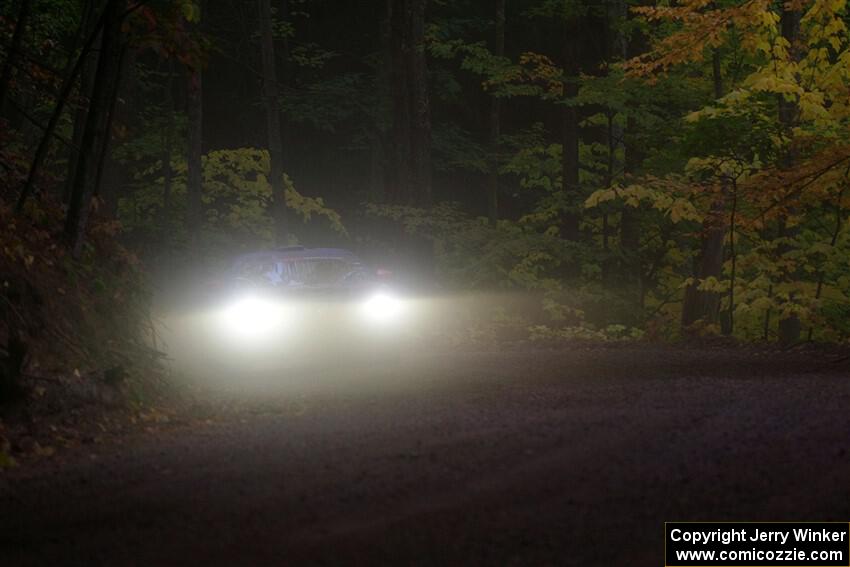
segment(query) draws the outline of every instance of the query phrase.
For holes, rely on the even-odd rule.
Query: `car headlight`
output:
[[[362,311],[365,317],[369,320],[377,322],[386,322],[396,319],[403,310],[403,302],[396,297],[384,292],[378,292],[367,299],[362,306]]]
[[[221,322],[225,330],[230,334],[245,338],[257,338],[268,334],[283,323],[282,308],[278,303],[259,297],[247,296],[239,299],[224,309],[221,313]]]

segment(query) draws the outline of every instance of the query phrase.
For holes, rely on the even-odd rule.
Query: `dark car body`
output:
[[[218,280],[214,295],[225,316],[225,337],[230,336],[227,314],[232,306],[239,306],[247,298],[257,301],[280,313],[280,323],[269,332],[251,336],[248,340],[239,336],[225,343],[238,350],[263,347],[264,357],[271,351],[281,356],[309,361],[323,361],[330,350],[336,354],[378,352],[384,357],[398,346],[404,318],[398,317],[383,321],[370,316],[375,297],[392,297],[391,301],[397,301],[396,295],[390,288],[386,272],[382,273],[367,266],[353,253],[345,249],[288,247],[283,249],[258,251],[237,256]]]
[[[331,248],[316,248],[288,247],[283,249],[260,251],[242,255],[236,258],[223,278],[225,287],[231,289],[254,287],[275,289],[282,292],[315,291],[338,292],[364,290],[381,285],[382,281],[377,272],[369,268],[353,253],[345,249]]]

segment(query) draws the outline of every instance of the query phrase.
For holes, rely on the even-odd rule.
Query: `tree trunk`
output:
[[[263,100],[265,108],[270,165],[269,181],[272,192],[272,215],[275,225],[275,232],[278,243],[284,244],[287,238],[286,225],[286,207],[285,192],[283,180],[283,149],[278,101],[278,88],[275,57],[275,50],[272,33],[270,0],[259,0],[259,13],[262,50]]]
[[[187,135],[188,139],[187,148],[187,191],[186,224],[189,234],[190,246],[195,249],[198,245],[198,241],[203,219],[203,173],[202,166],[203,144],[203,75],[200,62],[196,61],[188,69],[188,78],[186,95],[187,99]],[[197,22],[196,31],[201,32],[202,22]]]
[[[202,204],[203,181],[202,177],[203,129],[203,109],[202,72],[200,68],[191,68],[188,74],[187,97],[188,138],[187,175],[187,194],[186,225],[189,232],[190,240],[193,247],[197,245],[203,215]]]
[[[686,287],[683,303],[681,322],[682,330],[687,329],[700,320],[710,323],[717,323],[720,308],[721,294],[716,292],[698,289],[699,281],[710,277],[719,278],[722,272],[724,243],[728,228],[725,216],[725,196],[727,192],[724,186],[722,193],[712,203],[710,212],[703,224],[703,231],[700,250],[693,275],[696,282]],[[713,83],[715,100],[723,97],[723,87],[719,51],[715,49],[712,55]],[[727,325],[725,329],[731,332],[731,326]]]
[[[793,59],[798,59],[796,44],[800,26],[801,15],[799,11],[788,10],[783,6],[781,17],[781,25],[782,35],[789,45],[789,50]],[[782,344],[789,345],[799,342],[802,328],[799,317],[795,314],[790,314],[779,320],[779,339]],[[779,99],[779,121],[785,131],[789,133],[797,121],[798,108],[796,102],[787,100],[780,94]],[[798,228],[788,228],[784,220],[780,222],[780,237],[793,238],[798,232]],[[795,159],[794,152],[790,149],[782,159],[782,167],[787,170],[793,167]],[[779,247],[778,251],[781,256],[790,251],[788,246],[784,245]],[[791,274],[784,274],[786,280],[790,279]],[[793,293],[788,299],[793,302]]]
[[[64,230],[65,237],[71,249],[74,258],[80,258],[90,211],[91,198],[95,190],[98,157],[104,136],[109,135],[106,131],[110,101],[112,81],[116,72],[117,62],[114,51],[117,47],[120,20],[117,0],[109,0],[104,8],[103,23],[103,36],[95,74],[90,106],[81,142]]]
[[[109,120],[109,131],[111,135],[104,150],[102,170],[102,180],[97,181],[105,211],[109,216],[117,218],[119,213],[119,200],[125,195],[121,192],[131,180],[130,171],[114,158],[112,150],[113,145],[118,142],[120,135],[128,131],[141,106],[141,100],[137,61],[141,52],[136,45],[131,46],[128,38],[123,41],[121,57],[119,61],[119,74],[115,85],[117,94],[113,97],[112,110]]]
[[[20,192],[16,207],[16,211],[21,211],[33,190],[42,165],[46,156],[50,141],[54,134],[57,125],[84,62],[91,50],[92,46],[106,23],[111,12],[116,12],[114,5],[117,0],[107,0],[107,4],[102,12],[74,64],[71,70],[65,78],[55,105],[38,146],[28,172],[27,178]],[[75,159],[74,179],[77,177],[76,168],[80,160],[79,154]],[[73,186],[73,182],[68,197],[70,201]],[[82,135],[78,149],[82,146],[83,138]],[[113,15],[114,20],[118,18]]]
[[[562,213],[561,224],[561,236],[568,240],[577,240],[579,236],[579,216],[575,209],[579,204],[579,120],[577,108],[569,103],[563,106],[562,117],[562,188],[565,194],[566,208]],[[578,95],[579,56],[579,28],[577,16],[569,16],[564,22],[564,71],[566,79],[564,83],[564,98],[568,103]]]
[[[642,277],[642,268],[640,260],[640,209],[624,204],[621,212],[619,230],[620,244],[622,255],[622,276],[627,283],[639,282]],[[637,128],[637,121],[631,116],[627,119],[624,137],[628,136],[625,150],[624,163],[624,173],[627,180],[637,172],[642,164],[643,154],[634,136]]]
[[[78,158],[78,151],[81,141],[88,109],[89,95],[92,90],[93,74],[92,70],[93,56],[90,52],[81,62],[79,70],[80,79],[73,121],[72,136],[72,142],[68,154],[68,159],[66,167],[66,175],[61,196],[62,203],[67,205],[69,201],[75,173],[76,162]],[[86,37],[92,27],[95,8],[92,3],[86,3],[82,20],[79,27],[82,37]],[[68,67],[73,70],[74,59],[69,57]],[[76,44],[71,51],[72,54],[76,48]]]
[[[371,158],[370,175],[370,199],[377,201],[386,201],[390,199],[390,187],[389,180],[392,174],[388,171],[392,161],[388,155],[388,148],[394,147],[391,139],[392,131],[386,127],[389,117],[385,114],[392,108],[393,46],[392,8],[393,0],[387,0],[382,4],[376,5],[377,10],[375,16],[380,22],[378,48],[382,57],[377,66],[375,85],[376,94],[373,109],[374,116],[370,134],[370,154]]]
[[[488,195],[487,203],[488,219],[491,226],[495,226],[498,220],[499,177],[498,173],[499,163],[498,157],[499,150],[498,146],[501,128],[501,122],[500,101],[498,97],[492,96],[490,102],[489,129],[490,169],[488,176]],[[492,52],[495,57],[503,57],[505,49],[505,22],[506,0],[496,0],[495,15],[495,26]]]
[[[802,325],[800,319],[796,314],[785,315],[778,322],[779,340],[783,345],[789,346],[798,343],[801,337]],[[779,227],[779,234],[780,238],[791,238],[797,234],[797,228],[788,228],[783,220]],[[789,251],[788,245],[781,245],[778,251],[781,256]],[[790,274],[786,273],[782,276],[786,281],[790,279]],[[789,292],[789,301],[793,300],[794,294]]]
[[[848,187],[847,182],[847,175],[845,172],[845,184],[837,196],[835,203],[835,225],[830,240],[830,248],[834,249],[841,233],[844,214],[842,210],[841,204],[844,194]],[[826,274],[823,270],[819,270],[816,288],[815,300],[816,302],[821,298]],[[814,328],[810,326],[807,333],[807,341],[811,342],[813,338]]]
[[[20,53],[23,35],[29,17],[31,6],[31,0],[21,0],[21,4],[19,8],[11,43],[9,51],[0,73],[0,115],[4,115],[6,100],[10,86],[12,74],[19,53]]]
[[[115,187],[111,186],[104,191],[102,185],[103,173],[109,158],[112,129],[115,119],[117,102],[121,88],[122,78],[122,72],[127,52],[128,45],[123,43],[116,56],[116,66],[109,97],[110,101],[105,126],[105,133],[99,150],[94,189],[94,196],[100,197],[109,202],[110,206],[116,194]]]
[[[617,169],[616,151],[622,138],[622,129],[615,126],[615,112],[609,108],[606,112],[606,122],[607,156],[606,171],[604,183],[606,187],[613,187]],[[608,211],[603,204],[601,234],[603,254],[601,262],[601,280],[604,286],[610,282],[611,268],[611,260],[609,252],[610,246],[610,223]]]
[[[628,17],[628,10],[624,0],[614,0],[608,5],[605,28],[606,32],[607,62],[610,69],[614,62],[618,60],[624,60],[628,57],[626,36],[619,30]],[[617,156],[617,151],[624,145],[624,130],[622,125],[617,122],[617,108],[607,108],[606,112],[607,124],[606,132],[607,144],[607,157],[605,187],[613,187],[617,183],[617,179],[622,173],[624,166],[622,159]],[[611,283],[612,267],[612,259],[610,253],[610,242],[612,234],[609,210],[604,206],[602,216],[602,236],[603,256],[601,268],[601,280],[605,286]]]
[[[695,263],[694,276],[695,280],[703,280],[710,277],[719,278],[721,274],[724,254],[723,242],[727,231],[727,225],[723,216],[723,206],[713,206],[711,212],[703,225],[704,233],[701,240],[701,246],[698,259]],[[700,320],[710,323],[717,323],[721,297],[719,293],[712,291],[698,290],[699,281],[686,287],[682,311],[681,325],[684,330]]]
[[[629,287],[636,285],[638,289],[638,303],[641,303],[644,274],[640,252],[641,222],[642,213],[640,207],[633,207],[623,204],[621,211],[619,233],[622,263],[620,268],[622,281]],[[634,177],[640,172],[645,157],[639,132],[638,123],[634,115],[637,109],[631,108],[627,117],[625,129],[622,135],[624,148],[624,177],[627,183],[634,181]],[[648,49],[649,45],[648,37],[637,26],[624,44],[626,59],[644,54]],[[640,101],[630,103],[636,106]],[[630,18],[627,9],[625,15]]]
[[[428,93],[427,62],[424,32],[424,23],[426,0],[409,0],[410,20],[412,44],[410,67],[411,71],[412,134],[413,192],[412,204],[429,209],[432,203],[431,138],[430,102]]]
[[[391,27],[391,82],[393,117],[392,137],[393,141],[392,164],[389,183],[389,199],[392,203],[430,207],[432,200],[431,135],[430,103],[428,92],[426,48],[424,38],[424,21],[426,0],[391,0],[387,5]]]
[[[173,86],[174,78],[174,63],[172,58],[169,62],[168,78],[165,82],[164,89],[164,94],[166,121],[164,125],[163,142],[163,152],[161,156],[163,180],[163,214],[166,221],[172,218],[171,204],[172,190],[173,170],[171,164],[171,160],[173,149],[173,143],[174,133],[173,120],[175,107],[174,104]]]
[[[412,0],[390,0],[387,7],[390,11],[391,33],[392,73],[391,72],[393,120],[392,132],[393,144],[390,190],[390,202],[397,204],[409,204],[412,195],[411,182],[413,175],[411,169],[411,99],[409,69],[411,46],[411,40],[408,22],[408,10],[407,3]]]
[[[279,49],[275,49],[276,60],[277,82],[276,92],[279,94],[295,81],[295,74],[292,70],[291,61],[291,51],[290,38],[285,35],[279,41]],[[298,134],[297,130],[288,126],[286,113],[281,113],[281,155],[282,171],[292,176],[294,165],[293,147]],[[290,0],[280,0],[278,17],[282,23],[291,19],[291,11]],[[284,216],[286,216],[286,210],[284,206]]]
[[[393,0],[387,4],[391,23],[392,67],[391,77],[392,91],[393,123],[392,137],[394,142],[390,183],[390,202],[427,208],[432,204],[431,139],[430,104],[428,95],[427,64],[424,31],[426,0]],[[419,272],[424,277],[432,277],[434,268],[433,242],[423,237],[408,234],[405,241],[407,257],[413,261],[412,269]]]
[[[74,112],[72,139],[72,147],[69,154],[66,177],[63,190],[62,199],[63,203],[68,204],[70,197],[75,175],[75,170],[89,105],[89,96],[92,91],[94,74],[92,67],[94,59],[90,54],[82,63],[80,71],[80,83],[77,106]]]

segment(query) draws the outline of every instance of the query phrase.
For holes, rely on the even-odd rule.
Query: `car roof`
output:
[[[334,259],[347,260],[355,263],[359,262],[358,257],[352,252],[346,249],[334,248],[312,248],[288,247],[283,249],[271,250],[264,250],[240,255],[235,258],[233,264],[235,266],[251,262],[259,262],[280,261],[304,259]]]

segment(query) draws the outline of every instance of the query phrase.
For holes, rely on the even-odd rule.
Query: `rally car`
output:
[[[389,271],[370,268],[353,253],[344,249],[288,247],[280,249],[255,252],[238,256],[217,282],[219,330],[229,344],[238,348],[271,346],[276,350],[310,350],[316,354],[332,348],[336,353],[343,345],[355,349],[379,343],[392,344],[402,335],[401,330],[409,307],[392,285]]]

